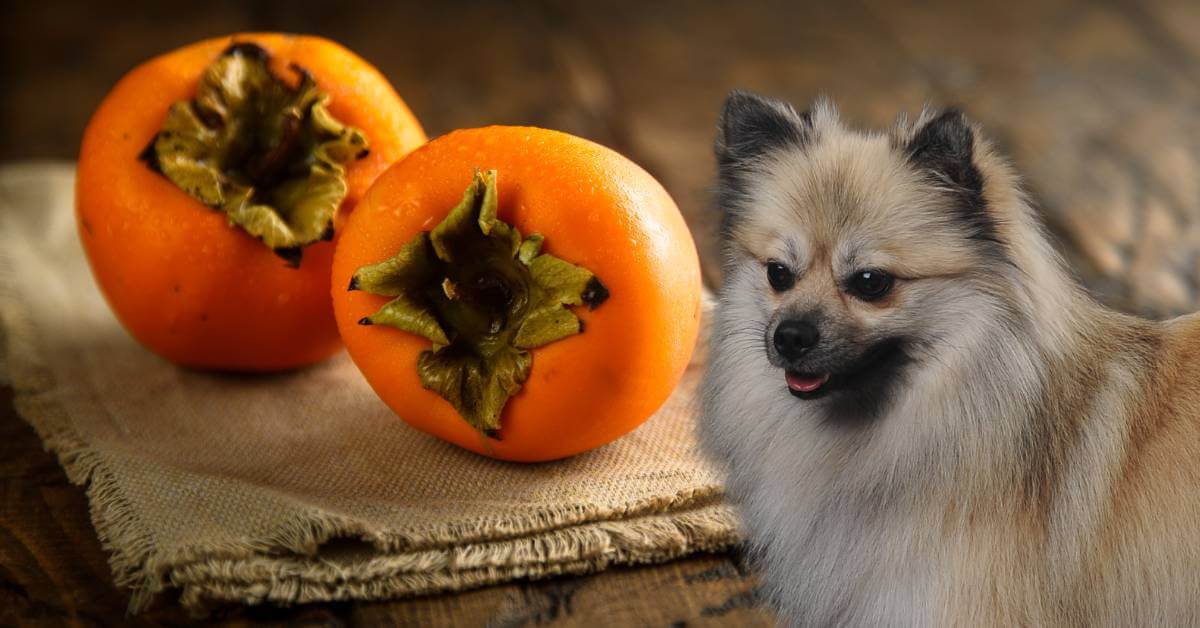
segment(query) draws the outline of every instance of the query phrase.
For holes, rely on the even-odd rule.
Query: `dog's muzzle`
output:
[[[773,334],[773,344],[780,357],[788,361],[795,361],[799,359],[810,350],[817,345],[819,338],[819,332],[816,326],[806,321],[790,319],[780,323]]]

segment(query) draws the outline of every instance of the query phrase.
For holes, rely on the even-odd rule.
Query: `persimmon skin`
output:
[[[321,242],[305,247],[300,268],[289,268],[279,256],[241,229],[228,224],[225,213],[204,206],[138,158],[161,127],[171,104],[194,97],[201,74],[232,42],[253,42],[270,52],[272,71],[284,81],[295,81],[292,62],[308,71],[332,100],[328,109],[341,122],[361,129],[368,137],[370,154],[346,165],[347,194],[335,219],[335,233],[374,179],[391,164],[426,140],[420,124],[383,76],[367,62],[333,42],[316,37],[253,32],[206,40],[152,59],[126,74],[105,98],[85,129],[77,170],[76,209],[80,237],[97,282],[118,319],[141,344],[169,360],[188,367],[240,371],[273,371],[299,367],[327,358],[341,348],[328,291],[334,242]]]
[[[608,148],[561,132],[525,127],[489,127],[456,131],[420,147],[379,177],[348,221],[335,252],[332,291],[337,321],[350,355],[375,391],[401,418],[417,428],[472,451],[499,459],[528,462],[561,459],[606,444],[639,426],[663,404],[682,376],[694,347],[700,323],[701,276],[696,248],[679,210],[660,184],[636,164]],[[609,290],[611,296],[595,309],[573,308],[583,323],[583,332],[532,350],[532,370],[522,389],[509,400],[501,417],[500,440],[487,439],[469,425],[446,400],[421,385],[416,368],[419,353],[431,347],[427,339],[389,327],[358,325],[358,320],[375,312],[389,298],[347,289],[351,276],[359,267],[389,258],[418,233],[433,228],[458,203],[476,168],[497,170],[499,217],[525,234],[540,233],[545,237],[544,251],[591,270]]]

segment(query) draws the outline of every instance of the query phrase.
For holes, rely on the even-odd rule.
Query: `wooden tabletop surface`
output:
[[[43,0],[0,5],[0,67],[8,85],[0,94],[0,162],[43,158],[72,159],[89,113],[123,72],[156,53],[199,39],[237,31],[270,30],[316,33],[338,40],[381,68],[433,136],[458,128],[500,123],[545,126],[587,137],[623,152],[657,176],[677,200],[698,241],[708,281],[719,282],[710,196],[713,169],[710,146],[716,111],[728,89],[748,88],[803,104],[822,92],[835,98],[847,120],[863,126],[887,126],[901,110],[915,114],[924,103],[961,106],[984,126],[1016,163],[1073,269],[1098,297],[1116,307],[1157,317],[1191,311],[1200,299],[1200,42],[1200,6],[1193,2],[1022,0],[974,3],[933,0],[902,6],[883,0],[844,0],[836,3],[588,2],[469,3],[133,2],[116,11],[109,4]],[[753,607],[753,576],[735,555],[715,555],[650,567],[617,569],[591,576],[508,584],[460,594],[375,603],[331,604],[294,608],[227,608],[208,620],[224,623],[280,622],[418,625],[769,625],[772,616]],[[126,593],[113,587],[105,558],[89,522],[86,500],[11,407],[11,390],[0,387],[0,624],[181,624],[192,620],[168,595],[142,616],[125,618]]]

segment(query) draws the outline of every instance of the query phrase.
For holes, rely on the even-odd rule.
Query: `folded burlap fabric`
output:
[[[164,587],[180,587],[183,604],[200,610],[208,600],[289,603],[346,599],[372,599],[463,589],[512,579],[594,571],[612,564],[654,562],[729,546],[738,539],[735,516],[722,501],[719,480],[697,454],[693,431],[697,372],[695,366],[663,408],[640,429],[610,445],[566,461],[533,465],[505,463],[477,456],[407,427],[379,401],[344,354],[308,369],[280,375],[238,376],[181,370],[138,346],[116,322],[92,281],[74,229],[72,168],[53,164],[8,167],[0,171],[0,372],[16,391],[16,408],[58,456],[72,481],[86,485],[93,522],[119,583],[133,588],[131,608],[137,611]]]

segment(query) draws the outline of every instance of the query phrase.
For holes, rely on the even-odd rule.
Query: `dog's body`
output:
[[[1200,625],[1200,317],[1157,323],[1115,313],[1092,301],[1064,270],[1009,167],[957,112],[929,113],[886,134],[849,131],[825,102],[802,115],[781,103],[737,93],[725,104],[717,146],[724,227],[725,276],[713,329],[701,431],[706,450],[728,470],[728,491],[743,514],[752,551],[763,571],[764,590],[788,620],[803,625]]]

